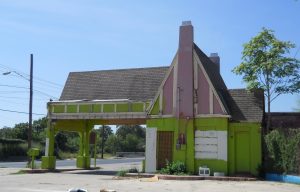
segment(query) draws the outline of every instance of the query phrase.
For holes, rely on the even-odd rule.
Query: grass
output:
[[[22,174],[26,174],[27,172],[23,170],[20,170],[14,173],[11,173],[11,175],[17,175]]]
[[[126,175],[128,172],[128,170],[119,170],[116,175],[120,177],[122,177],[126,176]]]
[[[77,157],[78,155],[78,153],[74,153],[59,151],[58,155],[60,159],[72,159]],[[105,158],[103,159],[108,159],[114,156],[114,155],[108,153],[104,153],[103,157]],[[97,159],[100,159],[101,158],[101,154],[97,154]],[[94,154],[93,155],[92,153],[91,158],[94,158]]]
[[[67,152],[59,151],[58,153],[58,157],[61,159],[72,159],[77,157],[79,155],[76,153]]]
[[[112,157],[114,157],[114,155],[108,153],[104,153],[103,156],[104,159],[108,159]],[[98,153],[97,158],[101,158],[101,154],[99,154]],[[93,157],[92,156],[92,158],[93,158]]]
[[[129,169],[123,169],[118,171],[116,175],[119,177],[125,177],[127,173],[139,173],[138,169],[135,167],[133,167]]]

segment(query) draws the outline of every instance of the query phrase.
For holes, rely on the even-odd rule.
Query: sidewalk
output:
[[[239,191],[248,192],[263,192],[270,191],[275,192],[279,191],[288,192],[293,192],[300,191],[300,185],[280,183],[259,181],[211,181],[205,180],[189,181],[167,180],[159,180],[155,182],[145,182],[140,179],[125,178],[119,179],[110,175],[99,175],[100,171],[94,171],[84,170],[72,172],[54,173],[32,174],[9,174],[17,171],[17,169],[5,168],[0,168],[0,182],[1,180],[0,190],[7,192],[51,192],[65,192],[70,188],[82,188],[86,189],[90,192],[99,192],[102,188],[110,189],[114,189],[119,192],[128,191],[128,192],[137,191],[150,192],[157,191],[180,191],[203,192],[207,191],[212,192],[241,192]]]

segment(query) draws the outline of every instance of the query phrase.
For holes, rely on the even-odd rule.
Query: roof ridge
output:
[[[100,70],[84,71],[79,71],[69,72],[72,73],[79,73],[94,72],[99,72],[106,71],[104,72],[115,71],[123,71],[134,70],[149,69],[164,68],[169,68],[169,66],[156,66],[154,67],[147,67],[135,68],[131,68],[115,69],[108,69]]]

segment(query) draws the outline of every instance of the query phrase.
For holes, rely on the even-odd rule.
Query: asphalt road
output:
[[[117,165],[140,165],[144,157],[141,157],[137,158],[131,158],[111,159],[97,159],[96,164],[101,167],[104,166],[104,167],[107,166],[112,165],[110,166]],[[25,168],[27,162],[0,162],[0,168]],[[56,167],[59,168],[67,167],[69,168],[74,167],[75,169],[76,164],[76,160],[74,159],[71,159],[67,160],[57,160],[56,163]],[[93,168],[94,164],[94,159],[91,159],[91,165]],[[36,161],[37,165],[38,164],[42,163],[40,161]]]

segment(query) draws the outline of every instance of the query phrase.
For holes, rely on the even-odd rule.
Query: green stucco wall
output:
[[[114,112],[114,104],[103,104],[103,112]]]
[[[257,175],[258,173],[257,169],[261,164],[262,155],[261,146],[261,127],[259,123],[229,123],[229,135],[228,144],[229,152],[228,150],[229,166],[229,174],[232,174],[236,172],[243,172],[243,169],[249,168],[252,175]],[[241,139],[236,138],[240,135],[242,135]],[[243,161],[243,157],[249,157],[244,160]],[[240,159],[239,163],[236,162]]]
[[[208,117],[206,118],[199,118],[195,119],[195,132],[196,130],[205,131],[228,131],[228,118],[224,117]],[[211,172],[212,175],[213,173],[214,172],[224,172],[226,176],[227,174],[228,176],[228,161],[221,160],[217,159],[195,159],[195,171],[197,172],[200,166],[206,166],[210,168]]]
[[[127,103],[122,104],[124,103],[120,104],[117,104],[116,107],[116,112],[128,112],[129,111],[129,107]]]
[[[58,106],[53,106],[53,112],[56,113],[64,113],[65,107],[64,105],[56,105]]]
[[[207,165],[211,169],[211,173],[216,172],[223,172],[227,175],[232,175],[244,171],[243,169],[249,168],[247,172],[249,172],[254,175],[257,175],[257,169],[261,162],[261,140],[260,123],[236,123],[228,122],[228,117],[208,117],[204,118],[198,118],[193,120],[189,120],[172,118],[160,118],[147,120],[147,127],[152,128],[157,128],[157,131],[174,131],[173,156],[173,161],[179,160],[185,163],[189,171],[197,174],[199,166]],[[194,134],[196,130],[207,131],[227,131],[227,161],[215,159],[195,159]],[[180,133],[184,133],[186,136],[186,145],[181,145],[180,149],[176,149],[176,144]],[[245,157],[249,157],[247,161],[243,161]],[[242,149],[245,148],[250,149],[246,151]],[[244,138],[249,138],[244,142]]]
[[[158,115],[159,113],[159,107],[160,103],[159,105],[159,99],[158,98],[160,97],[158,97],[155,102],[153,106],[151,111],[149,113],[152,115]]]
[[[101,104],[93,104],[92,107],[92,112],[93,112],[97,113],[98,111],[98,113],[101,112]]]
[[[91,109],[91,105],[79,105],[79,112],[82,113],[88,113],[92,111]]]
[[[67,105],[67,113],[76,113],[77,111],[77,106],[75,105]]]
[[[143,112],[144,110],[144,103],[133,103],[132,106],[132,111],[135,112]]]
[[[163,118],[161,119],[151,119],[147,120],[147,127],[153,127],[157,128],[157,131],[172,131],[174,132],[173,155],[173,161],[179,160],[185,163],[189,172],[194,172],[194,135],[193,124],[193,120],[189,120],[181,119],[179,120],[175,118]],[[176,149],[176,144],[180,133],[182,133],[186,135],[186,144],[181,146],[179,149]]]

